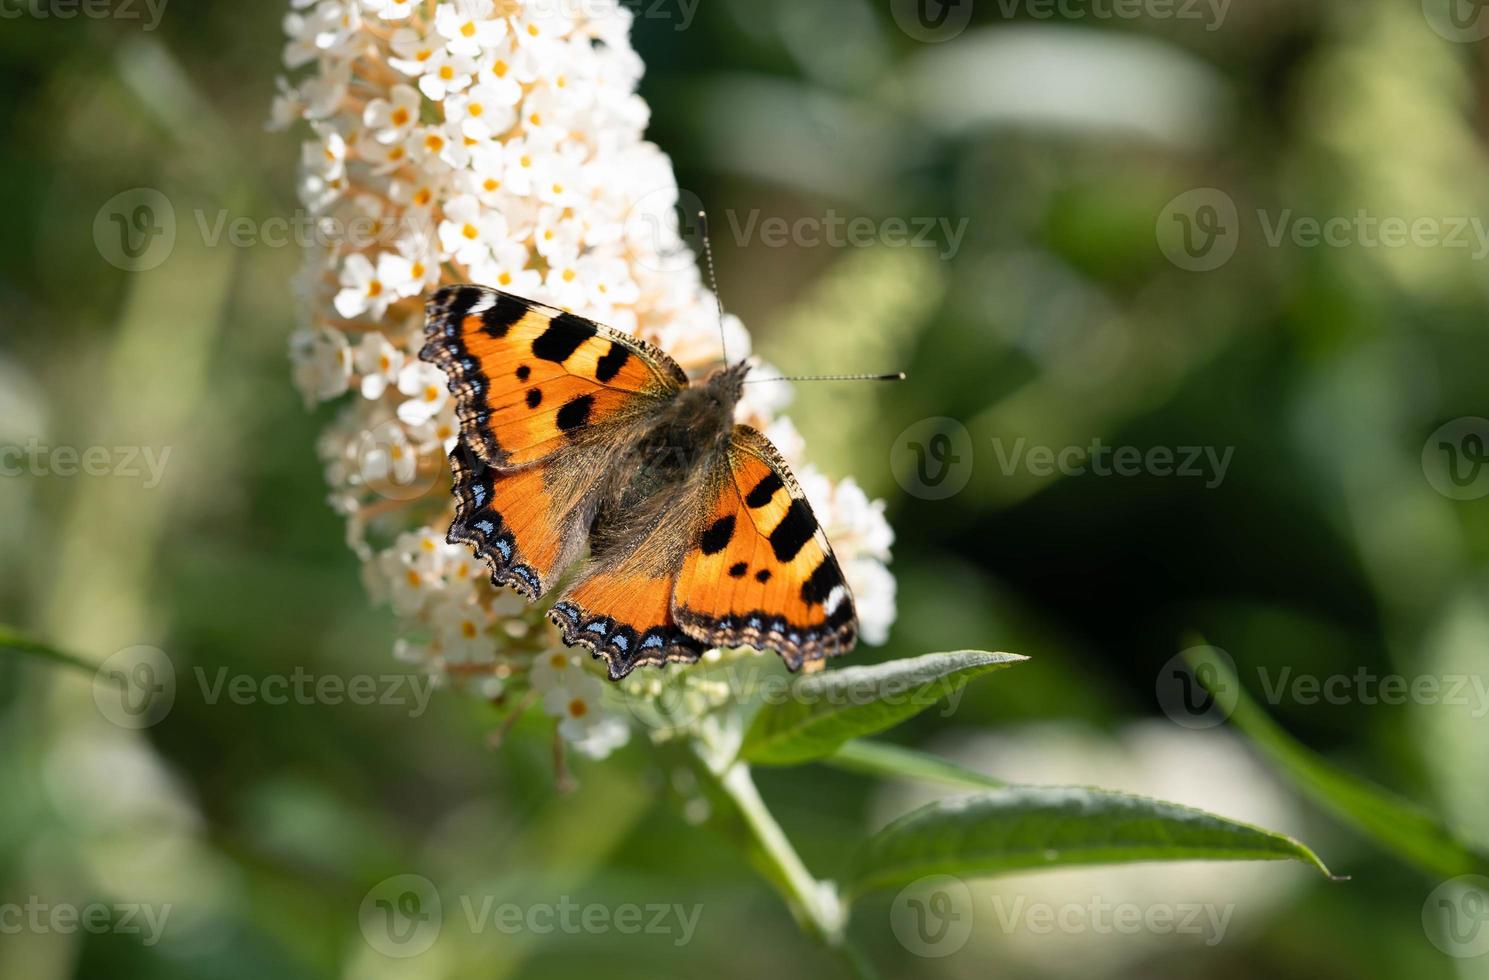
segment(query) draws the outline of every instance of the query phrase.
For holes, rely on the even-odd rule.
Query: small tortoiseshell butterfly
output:
[[[778,652],[792,671],[852,650],[858,633],[853,598],[813,511],[777,449],[757,429],[733,422],[748,364],[730,364],[696,385],[668,355],[646,342],[570,313],[486,287],[463,285],[440,289],[428,303],[424,358],[445,370],[455,399],[462,440],[451,455],[457,509],[447,540],[467,543],[491,566],[493,583],[512,587],[532,601],[547,595],[588,547],[589,557],[548,613],[568,645],[582,645],[606,661],[611,679],[621,679],[637,666],[696,661],[708,648],[746,646]]]

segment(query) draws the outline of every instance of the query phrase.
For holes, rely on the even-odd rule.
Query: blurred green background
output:
[[[1485,676],[1489,669],[1489,503],[1445,495],[1435,430],[1489,412],[1489,246],[1488,49],[1432,0],[1237,0],[1224,7],[1149,2],[1123,18],[1110,3],[962,2],[933,30],[912,3],[859,0],[645,0],[634,28],[655,139],[713,218],[722,295],[770,360],[791,372],[906,369],[905,385],[800,386],[792,413],[818,463],[889,500],[901,610],[889,645],[859,651],[864,661],[974,646],[1032,656],[895,734],[1010,780],[1090,783],[1173,798],[1300,836],[1350,882],[1331,883],[1294,864],[1150,866],[978,883],[973,938],[949,956],[923,957],[895,938],[888,894],[857,910],[850,930],[890,977],[1489,977],[1489,957],[1450,959],[1423,935],[1422,906],[1436,885],[1298,798],[1226,727],[1191,731],[1164,717],[1154,685],[1190,630],[1231,652],[1255,697],[1260,675]],[[369,607],[313,450],[331,411],[304,412],[285,359],[297,248],[209,244],[197,221],[294,215],[295,137],[265,132],[286,4],[171,1],[160,16],[61,19],[8,3],[0,41],[0,445],[171,447],[163,480],[30,474],[0,478],[0,620],[95,661],[137,644],[168,651],[180,684],[170,716],[139,732],[101,718],[87,673],[7,655],[0,670],[0,904],[171,906],[158,944],[123,930],[0,929],[0,977],[814,977],[834,968],[736,854],[688,823],[685,785],[637,739],[606,763],[576,763],[577,793],[555,797],[547,731],[536,716],[493,751],[491,710],[478,700],[439,692],[422,715],[398,706],[207,703],[195,674],[396,674],[389,613]],[[1314,703],[1284,696],[1268,708],[1300,740],[1341,766],[1410,796],[1489,845],[1489,722],[1470,705]],[[369,887],[399,873],[428,876],[446,893],[528,903],[675,903],[701,910],[691,936],[473,931],[448,896],[442,940],[422,958],[388,960],[362,940],[357,911]],[[854,842],[926,792],[808,766],[759,774],[762,790],[815,873],[833,878]],[[998,909],[1092,901],[1231,909],[1224,937],[1003,926]],[[1223,479],[1039,473],[1008,458],[1028,447],[1081,447],[1232,449]],[[140,186],[164,192],[178,216],[175,250],[156,270],[121,272],[95,247],[94,218],[113,195]],[[958,246],[774,244],[735,231],[756,216],[821,220],[825,215],[966,223]],[[940,499],[908,477],[910,444],[965,430],[955,493]],[[1456,243],[1370,244],[1357,215],[1435,223]],[[1292,234],[1307,217],[1351,221],[1332,245]],[[1218,232],[1207,247],[1183,252],[1184,223]]]

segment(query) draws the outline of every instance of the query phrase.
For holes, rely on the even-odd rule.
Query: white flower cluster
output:
[[[297,78],[280,81],[271,126],[308,125],[298,190],[318,229],[298,287],[310,320],[291,340],[295,381],[309,404],[337,399],[343,408],[319,444],[335,508],[348,518],[349,542],[364,559],[369,590],[390,602],[405,625],[396,652],[513,709],[534,702],[557,718],[562,739],[589,755],[602,756],[626,741],[628,728],[602,700],[603,686],[581,658],[559,645],[553,628],[515,594],[495,589],[478,561],[443,539],[451,517],[446,457],[459,436],[443,373],[416,357],[422,341],[423,298],[441,284],[474,281],[572,310],[656,343],[698,378],[720,364],[716,304],[686,254],[674,217],[678,191],[668,157],[642,138],[649,110],[636,91],[643,65],[629,44],[630,12],[613,0],[291,0],[285,63]],[[850,481],[837,485],[807,469],[802,478],[856,594],[866,640],[881,642],[894,616],[894,580],[885,567],[892,535],[881,511]],[[801,439],[779,411],[790,392],[783,384],[751,386],[740,417],[763,428],[794,463],[800,461]],[[736,318],[727,317],[724,330],[732,359],[748,354],[750,337]]]

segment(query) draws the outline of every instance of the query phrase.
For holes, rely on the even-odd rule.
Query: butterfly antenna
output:
[[[713,290],[717,306],[721,345],[721,357],[724,364],[728,366],[726,335],[724,321],[724,310],[718,285],[710,238],[706,212],[701,209],[698,213],[709,280]],[[773,381],[895,381],[906,380],[904,371],[885,374],[831,375],[759,378],[744,381],[745,384]]]
[[[883,374],[820,375],[814,376],[769,377],[749,379],[743,382],[744,384],[784,381],[795,382],[826,381],[900,381],[906,379],[906,375],[903,371]]]
[[[725,366],[728,366],[727,350],[724,323],[724,311],[719,290],[710,240],[707,217],[705,212],[701,210],[698,213],[703,240],[703,244],[710,283],[714,293],[717,307],[721,344],[721,358]]]

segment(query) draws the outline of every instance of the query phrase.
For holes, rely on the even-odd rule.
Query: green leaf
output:
[[[874,665],[831,670],[794,679],[782,689],[764,694],[765,703],[753,720],[740,749],[740,757],[751,762],[774,765],[797,764],[830,755],[849,739],[884,731],[958,691],[972,678],[1028,658],[1012,654],[974,651],[931,654]]]
[[[81,657],[61,651],[35,640],[8,626],[0,624],[0,651],[23,654],[77,669],[94,675],[99,667]]]
[[[885,743],[854,739],[842,745],[836,753],[821,760],[823,764],[843,770],[876,776],[905,778],[966,788],[980,789],[1001,788],[1007,783],[958,764],[921,751]]]
[[[1199,646],[1185,651],[1185,658],[1196,678],[1228,707],[1228,717],[1304,794],[1419,869],[1449,877],[1470,873],[1489,874],[1489,858],[1462,842],[1428,811],[1374,784],[1335,768],[1290,737],[1248,697],[1230,665],[1229,658],[1213,647]]]
[[[1297,840],[1199,810],[1136,796],[1088,788],[1018,786],[935,802],[899,818],[867,840],[856,853],[844,889],[855,896],[874,889],[899,887],[926,875],[992,875],[1038,868],[1164,860],[1297,860],[1330,874],[1315,854]]]

